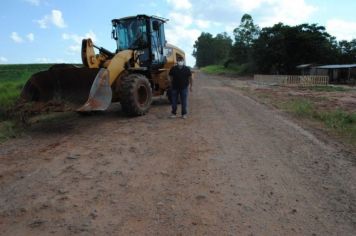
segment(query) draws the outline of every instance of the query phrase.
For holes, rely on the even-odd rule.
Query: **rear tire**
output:
[[[120,94],[122,110],[127,114],[131,116],[138,116],[143,115],[148,112],[149,109],[152,102],[152,91],[151,86],[147,78],[143,75],[134,73],[136,74],[130,74],[124,77],[121,84],[120,89]]]

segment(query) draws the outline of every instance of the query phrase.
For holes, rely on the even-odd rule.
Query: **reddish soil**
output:
[[[271,87],[257,88],[254,90],[267,95],[269,94],[275,97],[281,101],[285,100],[286,101],[291,98],[301,98],[309,100],[315,102],[319,108],[321,108],[324,110],[332,110],[341,109],[348,112],[356,112],[356,88],[354,88],[349,91],[322,92],[312,91],[305,88],[293,87],[285,87],[277,86],[275,87]]]
[[[107,112],[86,117],[71,115],[60,120],[35,124],[23,137],[0,144],[0,235],[356,235],[356,155],[337,146],[327,144],[283,115],[247,97],[221,80],[197,73],[193,92],[190,97],[189,119],[168,119],[170,107],[164,102],[158,100],[147,115],[135,118],[128,118],[121,113],[119,106],[114,106]]]

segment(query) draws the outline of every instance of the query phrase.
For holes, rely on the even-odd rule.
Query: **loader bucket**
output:
[[[106,110],[109,106],[111,102],[112,98],[112,91],[109,82],[110,78],[109,77],[109,71],[106,69],[102,68],[98,73],[91,87],[89,97],[87,101],[83,106],[76,110],[79,112],[98,111]]]
[[[73,110],[77,109],[80,106],[87,101],[93,83],[100,69],[90,69],[85,67],[81,68],[70,65],[55,65],[48,70],[36,73],[27,81],[20,95],[22,103],[30,102],[39,103],[49,103],[53,101],[58,102],[68,103]]]

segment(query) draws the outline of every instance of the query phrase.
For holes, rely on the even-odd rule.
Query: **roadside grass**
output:
[[[14,124],[16,123],[12,121],[3,121],[1,122],[0,123],[0,142],[1,144],[4,140],[5,141],[10,138],[14,138],[18,136],[20,132],[20,128]]]
[[[19,97],[22,89],[26,82],[30,77],[33,74],[39,71],[48,69],[52,64],[21,64],[19,65],[0,65],[0,121],[8,119],[6,112],[9,109],[13,106]]]
[[[0,144],[5,141],[9,139],[10,139],[22,136],[23,132],[25,129],[26,125],[22,124],[18,121],[14,119],[6,119],[8,120],[4,120],[0,121]]]
[[[353,90],[350,88],[343,87],[341,86],[327,85],[324,85],[320,86],[312,86],[304,87],[301,89],[308,90],[319,92],[347,92]]]
[[[201,72],[202,71],[208,74],[222,74],[228,72],[232,73],[236,73],[238,72],[238,68],[230,68],[228,69],[226,68],[222,65],[212,65],[208,66],[201,68]]]
[[[330,109],[326,109],[322,106],[320,106],[320,102],[325,100],[326,98],[322,96],[320,97],[317,96],[311,99],[291,95],[281,96],[277,96],[270,90],[256,90],[249,88],[243,90],[239,88],[242,91],[249,96],[255,97],[264,104],[273,106],[280,110],[284,111],[301,120],[306,120],[319,123],[322,125],[323,129],[351,144],[356,147],[356,112],[352,111],[346,111],[341,108]],[[337,88],[328,88],[333,86],[318,86],[319,88],[307,88],[316,91],[332,92],[336,90],[340,92],[354,90],[351,88],[346,88],[335,86]]]
[[[317,114],[316,118],[324,122],[327,127],[348,132],[350,132],[351,136],[355,138],[356,138],[356,113],[348,113],[342,110],[337,110],[335,111],[321,112],[317,113]]]
[[[356,144],[356,112],[347,112],[340,109],[328,111],[321,109],[317,107],[313,101],[307,100],[303,98],[293,98],[285,102],[277,101],[277,107],[290,113],[300,118],[306,118],[310,120],[321,122],[328,129],[348,139],[352,143]]]
[[[12,64],[6,65],[0,65],[0,144],[8,139],[20,136],[25,132],[32,129],[29,125],[37,126],[37,124],[44,125],[58,122],[76,117],[77,114],[68,112],[39,114],[34,117],[24,117],[22,113],[11,112],[11,114],[8,112],[16,103],[20,95],[22,88],[30,77],[37,72],[49,69],[54,64]],[[72,64],[80,67],[82,64]],[[25,106],[31,106],[30,103]]]
[[[303,99],[291,99],[291,100],[284,102],[280,105],[279,106],[279,107],[300,117],[303,117],[312,118],[315,111],[315,109],[313,105],[310,101]]]
[[[10,65],[0,65],[0,143],[10,138],[18,137],[23,132],[24,128],[22,124],[20,124],[16,117],[10,117],[7,111],[12,108],[18,99],[22,89],[28,79],[35,73],[43,70],[47,70],[53,64],[14,64]]]
[[[249,67],[247,64],[239,65],[232,64],[227,67],[225,67],[222,65],[211,65],[204,67],[201,68],[201,72],[202,71],[205,73],[214,75],[241,75],[248,74],[248,71]]]
[[[11,107],[16,101],[19,97],[21,91],[26,81],[21,79],[20,80],[1,82],[0,83],[0,107],[3,109],[7,109]]]
[[[356,113],[354,109],[343,108],[331,103],[327,94],[329,92],[334,92],[342,96],[346,93],[352,93],[356,92],[356,88],[347,86],[337,85],[324,85],[291,87],[292,92],[290,92],[283,87],[263,87],[250,84],[250,87],[244,87],[232,86],[241,91],[246,95],[251,97],[266,105],[271,105],[279,110],[287,112],[298,119],[306,122],[310,121],[310,126],[315,126],[322,129],[331,135],[356,147]],[[219,72],[219,67],[210,66],[202,69],[202,70],[211,68],[213,73]],[[304,92],[309,90],[308,97],[301,95]]]

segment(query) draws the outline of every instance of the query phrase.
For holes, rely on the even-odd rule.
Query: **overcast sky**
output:
[[[289,25],[294,25],[304,23],[315,23],[325,26],[328,32],[339,40],[343,39],[350,40],[356,37],[356,0],[193,0],[158,0],[154,1],[144,0],[129,1],[125,0],[107,0],[103,1],[93,0],[2,0],[0,11],[0,64],[29,63],[76,63],[81,62],[80,49],[82,38],[91,37],[96,44],[113,51],[115,50],[116,44],[111,38],[111,19],[140,14],[155,15],[170,19],[165,28],[168,41],[185,50],[187,57],[187,64],[193,66],[195,62],[193,57],[191,56],[194,42],[202,32],[209,32],[214,35],[218,33],[225,32],[232,34],[233,29],[237,27],[243,14],[248,13],[252,16],[256,24],[262,27],[271,26],[278,22],[282,22]]]

